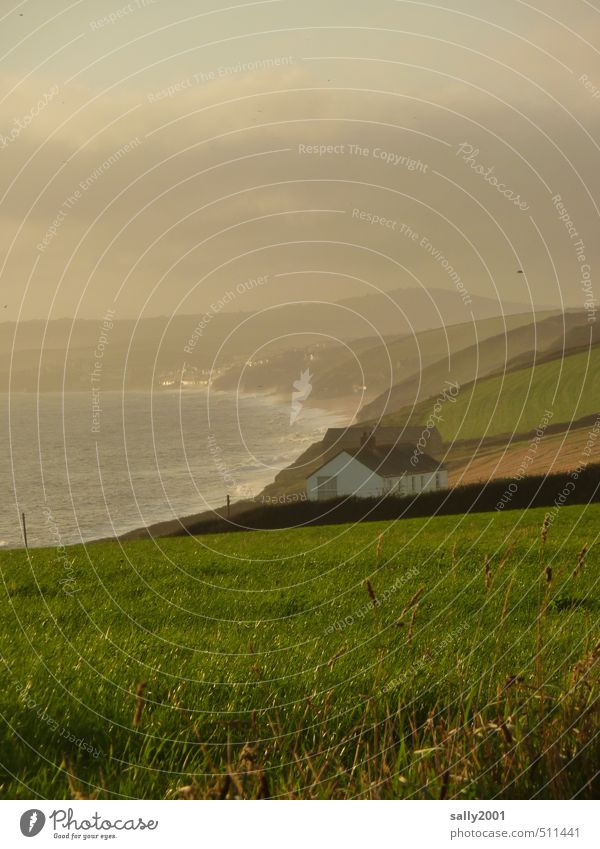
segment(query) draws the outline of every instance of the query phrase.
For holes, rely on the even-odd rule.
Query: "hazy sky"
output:
[[[504,301],[583,306],[600,259],[597,235],[600,199],[600,5],[597,0],[440,0],[436,3],[395,0],[276,0],[240,4],[181,0],[78,0],[28,0],[14,5],[4,0],[0,17],[0,288],[0,319],[67,316],[98,317],[111,307],[119,317],[201,312],[244,280],[261,277],[267,281],[231,298],[226,308],[248,311],[287,300],[342,297],[413,286],[455,289]]]

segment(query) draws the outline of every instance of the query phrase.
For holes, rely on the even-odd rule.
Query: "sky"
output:
[[[583,308],[598,295],[594,274],[600,260],[597,234],[600,203],[600,3],[583,0],[441,0],[435,3],[398,0],[260,0],[250,3],[179,0],[27,0],[16,4],[3,0],[0,17],[0,321],[63,317],[102,318],[110,309],[116,318],[202,313],[215,307],[250,312],[293,300],[331,300],[412,287],[454,290],[464,299],[474,294],[503,302]]]

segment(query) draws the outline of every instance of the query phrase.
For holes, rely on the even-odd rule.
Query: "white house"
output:
[[[306,481],[308,499],[313,501],[330,499],[340,496],[353,496],[367,498],[383,496],[387,494],[407,495],[448,488],[448,474],[445,466],[428,455],[415,453],[413,445],[384,446],[378,447],[369,438],[358,449],[343,449],[312,473]]]

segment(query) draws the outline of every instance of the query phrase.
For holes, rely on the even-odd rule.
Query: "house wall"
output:
[[[383,478],[370,470],[349,454],[343,452],[307,479],[307,496],[309,500],[319,500],[317,478],[337,477],[337,495],[343,496],[354,495],[358,497],[379,497],[387,493],[395,492],[399,495],[410,495],[414,493],[448,488],[448,474],[446,470],[430,473],[403,476],[395,478]]]
[[[317,483],[317,478],[331,477],[335,476],[337,480],[337,494],[342,496],[353,495],[360,497],[377,497],[382,495],[385,491],[384,479],[360,463],[353,457],[344,451],[307,479],[307,496],[309,500],[318,500]]]
[[[444,488],[441,478],[439,487],[437,475],[442,473],[432,472],[427,473],[406,475],[402,478],[398,488],[398,494],[405,495],[409,495],[415,493],[433,491]],[[445,479],[447,486],[447,472]]]

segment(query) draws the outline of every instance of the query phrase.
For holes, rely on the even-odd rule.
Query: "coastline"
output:
[[[116,536],[91,540],[91,542],[104,542],[114,539],[125,541],[137,540],[158,537],[166,537],[178,534],[205,521],[216,518],[227,518],[227,504],[222,504],[212,508],[208,508],[200,512],[153,523],[132,529]],[[346,427],[354,423],[357,411],[356,396],[346,396],[337,399],[310,407],[311,416],[322,422],[323,436],[328,427]],[[257,494],[249,498],[242,498],[231,503],[229,518],[233,519],[260,504],[265,504],[265,494],[274,483],[275,476],[261,488]],[[267,396],[269,402],[279,405],[288,404],[290,398],[278,393],[273,393]],[[281,471],[290,467],[300,454],[319,441],[307,444],[303,449],[295,454]],[[257,398],[251,394],[239,393],[240,397]],[[230,396],[232,392],[222,391],[217,394]]]
[[[24,394],[13,397],[10,419],[4,421],[4,440],[12,434],[12,450],[0,464],[5,509],[0,538],[3,551],[24,548],[20,515],[26,512],[30,549],[53,547],[54,543],[43,509],[50,504],[54,524],[59,530],[65,547],[145,533],[147,528],[167,531],[222,508],[229,493],[237,511],[249,497],[260,498],[262,491],[310,445],[320,440],[326,428],[345,425],[354,409],[353,398],[341,404],[320,405],[307,399],[297,420],[290,426],[291,396],[239,398],[239,410],[232,392],[213,396],[214,407],[207,416],[205,388],[159,393],[106,391],[103,396],[103,434],[90,437],[88,392]],[[30,446],[41,436],[43,445],[68,442],[48,473],[46,493],[41,485],[39,467],[31,459]],[[218,455],[210,455],[208,441],[210,430],[220,435]],[[99,475],[103,485],[98,487],[83,470],[95,468],[100,457]],[[10,462],[18,463],[20,474],[13,483]],[[107,508],[102,493],[110,490],[112,509]],[[62,432],[65,420],[68,425],[66,438]],[[19,511],[11,508],[17,498]]]

